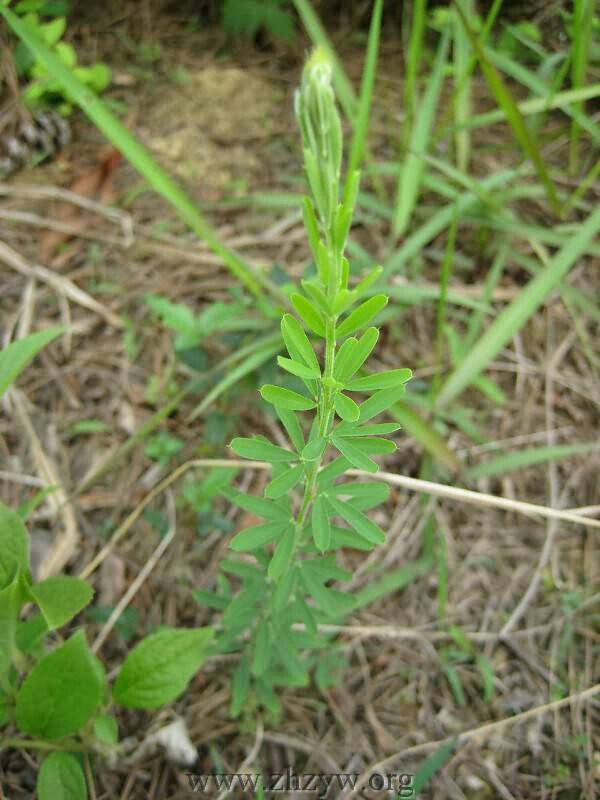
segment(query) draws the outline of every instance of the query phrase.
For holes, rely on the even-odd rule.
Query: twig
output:
[[[172,495],[169,491],[167,495],[169,523],[169,529],[136,577],[115,607],[92,645],[92,652],[97,653],[125,609],[139,590],[174,538],[176,533],[176,526],[175,505]]]
[[[481,741],[511,725],[522,722],[549,712],[558,710],[574,702],[581,702],[600,692],[600,683],[586,689],[556,701],[536,707],[507,718],[493,722],[487,723],[454,736],[449,736],[439,740],[431,741],[417,745],[396,753],[380,761],[367,769],[357,783],[349,797],[355,797],[364,786],[371,774],[384,771],[396,762],[406,763],[406,759],[419,755],[424,755],[441,747],[456,738],[458,747],[470,741]]]
[[[30,265],[23,259],[21,255],[11,248],[4,242],[0,241],[0,259],[21,274],[29,278],[36,278],[76,303],[96,313],[114,327],[123,328],[124,324],[118,315],[86,293],[80,289],[70,280],[53,272],[49,269],[40,265]]]

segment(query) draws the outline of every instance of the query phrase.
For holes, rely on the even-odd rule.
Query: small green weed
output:
[[[100,62],[87,66],[79,65],[77,52],[71,44],[62,40],[67,26],[68,1],[54,2],[47,0],[24,0],[15,5],[13,11],[29,29],[47,45],[64,66],[68,68],[89,91],[98,94],[106,89],[111,79],[111,71],[107,65]],[[64,116],[70,115],[73,109],[72,101],[60,81],[53,77],[45,64],[21,41],[16,45],[13,58],[17,73],[28,81],[23,94],[24,101],[31,110],[50,107],[55,109]]]
[[[32,580],[29,563],[30,540],[22,516],[0,503],[0,730],[2,746],[47,753],[41,764],[36,787],[39,800],[51,800],[68,796],[70,800],[87,800],[88,790],[81,755],[93,753],[101,757],[109,757],[119,751],[118,728],[114,707],[154,709],[171,702],[180,695],[203,662],[213,632],[210,628],[186,629],[164,628],[148,636],[130,651],[111,687],[102,663],[88,643],[85,631],[81,629],[64,641],[57,633],[89,605],[95,592],[86,581],[67,575],[60,575],[36,582]],[[38,333],[13,343],[0,352],[0,395],[4,393],[20,372],[46,344],[61,333],[60,328]],[[87,612],[100,621],[106,618],[101,608],[92,608]],[[123,637],[131,635],[125,615],[120,622]],[[31,604],[36,609],[22,620],[22,611]]]

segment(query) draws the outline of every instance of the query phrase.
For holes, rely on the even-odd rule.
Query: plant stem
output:
[[[72,742],[64,741],[59,744],[38,740],[21,739],[16,737],[3,737],[0,742],[3,748],[32,749],[48,751],[87,752],[86,748],[79,744]]]
[[[306,481],[303,499],[296,522],[297,534],[300,534],[312,501],[314,497],[316,480],[323,456],[319,456],[311,465]],[[319,424],[318,433],[319,438],[326,438],[330,432],[333,415],[332,402],[332,388],[325,382],[323,386],[319,404],[318,418]],[[329,316],[326,322],[326,339],[324,379],[332,379],[335,357],[335,329],[336,317]]]

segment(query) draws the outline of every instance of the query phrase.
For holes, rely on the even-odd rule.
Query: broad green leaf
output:
[[[254,642],[254,653],[252,669],[255,676],[259,676],[263,674],[267,667],[270,659],[270,653],[271,639],[269,625],[266,620],[261,620],[257,627]]]
[[[110,714],[103,714],[96,717],[94,721],[94,734],[98,740],[106,744],[113,745],[117,743],[119,738],[118,725],[116,718]]]
[[[221,492],[228,500],[244,510],[250,513],[275,521],[286,521],[290,519],[290,513],[271,500],[241,493],[233,491],[226,491]]]
[[[363,450],[356,445],[353,439],[342,437],[338,438],[334,435],[331,440],[334,445],[350,463],[358,469],[364,470],[373,473],[377,472],[379,467]]]
[[[274,581],[278,581],[281,577],[286,572],[290,565],[293,555],[295,536],[295,531],[291,520],[290,525],[276,547],[268,568],[268,577]]]
[[[304,444],[304,438],[298,418],[295,412],[280,407],[276,407],[276,412],[278,416],[285,428],[295,449],[299,453],[303,450]]]
[[[308,560],[302,562],[302,569],[308,572],[321,582],[326,582],[332,580],[351,580],[352,574],[350,571],[342,569],[337,563],[335,556],[330,555],[328,556],[322,556]]]
[[[321,458],[327,446],[327,440],[323,437],[316,437],[310,440],[303,449],[301,456],[304,461],[313,461]]]
[[[220,596],[208,591],[198,590],[193,593],[193,597],[197,602],[215,610],[222,611],[229,605],[229,597]]]
[[[332,303],[332,310],[335,316],[343,313],[359,299],[358,295],[354,291],[344,288],[338,289],[338,291]]]
[[[220,562],[220,569],[224,572],[235,575],[249,581],[263,581],[264,577],[264,571],[262,567],[235,559],[225,559]]]
[[[248,696],[250,687],[250,669],[247,655],[243,655],[238,664],[233,674],[232,685],[232,694],[229,712],[231,717],[235,717],[239,716],[244,706]]]
[[[75,756],[66,752],[54,752],[45,758],[38,774],[36,787],[38,800],[87,800],[88,794],[86,780],[82,767]]]
[[[411,369],[396,369],[379,373],[356,379],[345,384],[345,388],[350,391],[364,392],[365,391],[373,391],[393,388],[399,385],[404,384],[413,377]]]
[[[368,425],[364,425],[348,423],[341,423],[336,426],[334,433],[338,437],[344,437],[348,436],[353,437],[361,437],[385,435],[393,433],[401,429],[401,426],[395,423],[383,423]]]
[[[354,422],[358,419],[360,411],[358,405],[353,400],[342,393],[339,392],[334,395],[334,405],[336,412],[341,419],[348,422]]]
[[[234,536],[229,545],[232,550],[239,552],[252,551],[278,538],[286,532],[293,525],[292,520],[287,521],[280,521],[261,524],[245,529]]]
[[[265,489],[265,495],[272,499],[277,499],[285,494],[298,484],[303,477],[305,469],[305,464],[298,464],[272,480],[267,485]]]
[[[275,639],[274,644],[287,673],[286,683],[290,685],[300,687],[309,685],[309,677],[306,665],[301,659],[297,644],[289,631],[289,628],[282,628]]]
[[[360,405],[360,411],[359,422],[364,423],[391,407],[404,395],[405,391],[404,385],[399,385],[392,389],[383,389],[378,391]]]
[[[0,590],[12,581],[18,568],[25,572],[29,566],[29,537],[23,521],[17,513],[0,503]]]
[[[384,503],[389,497],[390,490],[388,485],[382,482],[378,481],[376,482],[364,482],[342,483],[332,486],[327,489],[327,494],[335,496],[346,496],[353,499],[358,499],[367,501],[374,506]]]
[[[64,332],[64,327],[55,328],[38,332],[13,342],[0,351],[0,398],[21,372],[45,346]]]
[[[54,630],[64,625],[91,602],[95,591],[86,581],[70,576],[55,576],[35,584],[30,589],[30,593],[42,612],[49,630]]]
[[[168,704],[181,695],[206,658],[207,647],[213,636],[213,630],[208,628],[185,629],[167,628],[149,635],[138,644],[128,655],[116,679],[112,692],[115,702],[128,708],[153,709]]]
[[[235,437],[231,442],[230,447],[236,454],[249,459],[265,460],[271,463],[290,462],[298,460],[297,454],[258,438]]]
[[[308,235],[309,241],[313,255],[316,262],[319,247],[320,237],[318,225],[313,204],[310,198],[305,196],[302,201],[303,205],[303,219],[305,228]],[[323,281],[323,276],[320,276],[324,285],[327,285],[327,275]]]
[[[379,332],[377,328],[373,327],[367,329],[359,339],[352,337],[346,340],[340,347],[335,359],[334,366],[334,378],[343,384],[351,378],[360,368],[366,360],[374,348],[378,340]]]
[[[294,565],[282,578],[276,586],[273,595],[273,610],[274,612],[273,621],[276,626],[279,624],[279,616],[285,607],[291,595],[295,588],[298,575],[298,571]]]
[[[335,355],[335,360],[334,364],[333,377],[342,384],[347,378],[345,374],[348,368],[347,365],[359,341],[354,337],[348,337],[342,344]]]
[[[52,741],[77,733],[95,713],[101,701],[103,690],[103,677],[98,668],[98,663],[88,646],[83,631],[79,631],[62,645],[40,659],[22,683],[16,698],[15,719],[20,730],[33,736]]]
[[[247,617],[251,620],[256,612],[256,603],[264,597],[264,581],[256,581],[247,585],[231,602],[223,616],[222,621],[223,626],[226,631],[234,627],[240,625],[240,617]],[[246,626],[244,621],[241,626]]]
[[[320,372],[318,360],[309,339],[297,319],[290,314],[285,314],[282,319],[281,326],[282,337],[290,355],[293,360],[302,362]]]
[[[358,448],[368,455],[387,455],[396,451],[396,444],[390,440],[372,436],[370,437],[361,437],[349,439]]]
[[[270,384],[266,384],[259,390],[264,400],[276,406],[292,411],[309,410],[316,407],[316,403],[311,399],[294,391]]]
[[[367,552],[371,551],[376,546],[359,535],[354,530],[331,525],[331,545],[332,549],[349,548]]]
[[[385,540],[385,536],[383,532],[380,528],[361,512],[349,504],[341,502],[338,498],[333,495],[327,495],[327,499],[336,514],[342,517],[356,532],[367,540],[375,544],[382,544]]]
[[[177,332],[181,337],[181,347],[192,346],[198,342],[202,337],[199,327],[197,323],[197,318],[189,307],[182,303],[174,303],[163,297],[155,295],[148,295],[144,298],[146,303],[157,315],[164,323],[169,328]]]
[[[314,367],[310,367],[302,363],[280,356],[278,356],[277,361],[280,367],[290,373],[298,377],[305,379],[317,379],[320,377],[320,373]]]
[[[305,297],[297,293],[291,294],[291,300],[295,310],[310,330],[324,339],[326,334],[324,322],[321,314],[317,308]]]
[[[36,655],[42,642],[48,631],[48,627],[44,618],[41,614],[32,614],[26,621],[19,622],[16,631],[16,635],[15,639],[17,648],[24,654]]]
[[[271,715],[276,719],[280,718],[282,711],[282,705],[276,693],[273,689],[270,683],[263,683],[258,679],[255,686],[256,697],[261,706],[268,710]],[[257,800],[265,800],[264,796],[262,799],[257,791]]]
[[[18,569],[11,582],[0,590],[0,677],[8,671],[14,654],[16,633],[20,606],[20,573]]]
[[[329,517],[329,510],[324,497],[320,496],[314,501],[311,516],[311,521],[313,537],[316,546],[321,552],[325,552],[329,548],[331,539],[331,527]]]
[[[314,302],[325,315],[329,315],[331,312],[329,302],[326,295],[317,283],[309,280],[302,280],[302,286],[306,293],[306,294],[310,296]]]
[[[379,278],[383,272],[383,266],[378,266],[368,272],[356,285],[353,290],[356,294],[359,297],[371,287]]]
[[[354,608],[354,600],[352,596],[329,588],[325,586],[318,580],[306,569],[301,569],[301,577],[303,582],[308,593],[328,615],[334,618],[348,614]]]
[[[294,608],[301,620],[305,625],[308,633],[312,635],[317,634],[317,625],[313,613],[301,593],[298,593],[294,607]]]
[[[381,294],[372,297],[365,301],[346,318],[340,325],[336,326],[336,337],[343,337],[351,334],[363,327],[387,305],[388,299],[385,295]]]

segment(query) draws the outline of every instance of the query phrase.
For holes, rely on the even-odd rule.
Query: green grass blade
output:
[[[504,452],[477,465],[466,470],[465,474],[469,479],[473,480],[501,475],[515,470],[565,458],[573,455],[585,453],[600,449],[600,443],[575,443],[546,447],[526,449],[514,452]]]
[[[434,375],[431,386],[431,397],[434,398],[439,388],[444,360],[446,314],[448,286],[453,268],[456,233],[458,223],[456,215],[450,227],[446,247],[445,256],[441,266],[440,279],[440,294],[437,308],[435,354],[438,371]]]
[[[430,453],[437,461],[453,471],[460,469],[461,464],[457,457],[449,448],[443,439],[434,428],[404,402],[400,401],[387,411],[389,416],[400,423],[404,429]]]
[[[458,745],[458,739],[454,738],[444,744],[434,753],[425,760],[417,772],[414,779],[413,785],[414,797],[418,796],[434,776],[449,760],[454,753]]]
[[[405,118],[402,135],[402,146],[408,148],[413,124],[414,113],[417,97],[417,83],[421,58],[423,51],[423,41],[425,29],[427,0],[414,0],[414,2],[405,4],[403,10],[406,17],[406,26],[403,22],[403,28],[410,31],[405,68],[404,101],[404,109]]]
[[[487,304],[491,302],[494,290],[498,285],[503,273],[509,250],[507,242],[505,240],[501,244],[486,277],[483,290],[483,294],[481,299],[483,303]],[[478,309],[470,315],[465,336],[462,343],[464,351],[468,352],[474,345],[481,333],[484,325],[486,312]]]
[[[75,494],[78,495],[86,491],[98,480],[111,470],[126,457],[128,453],[155,431],[181,404],[187,397],[195,392],[204,392],[217,372],[216,368],[208,372],[202,379],[192,381],[174,397],[147,420],[127,439],[107,461],[102,464],[76,488]],[[260,359],[264,354],[264,362],[282,350],[281,335],[277,333],[253,342],[249,345],[241,348],[225,358],[219,365],[218,370],[229,370],[236,371],[235,365],[239,364],[246,365],[248,360],[256,353]],[[206,394],[201,403],[194,411],[200,414],[207,410],[214,401],[231,385],[231,380],[226,383],[217,381],[212,391]],[[235,373],[240,380],[248,372],[243,370]]]
[[[322,47],[326,53],[333,66],[333,80],[336,96],[340,103],[349,122],[353,125],[356,117],[357,98],[351,83],[347,76],[323,27],[309,0],[293,0],[294,5],[309,36],[314,45]]]
[[[444,71],[447,59],[451,35],[447,31],[442,34],[434,63],[419,110],[415,117],[410,140],[410,148],[404,160],[398,182],[396,204],[393,225],[393,236],[395,241],[407,229],[418,198],[423,173],[425,165],[423,157],[427,152],[444,77]]]
[[[477,57],[473,54],[471,48],[471,53],[468,65],[461,76],[455,76],[455,82],[449,102],[443,114],[437,131],[434,137],[434,141],[436,142],[446,137],[447,131],[447,123],[453,112],[456,98],[466,84],[470,82],[471,76],[477,64]],[[486,42],[504,0],[493,0],[488,13],[483,23],[479,36],[479,40],[483,46]],[[460,128],[468,129],[467,119],[460,123]],[[459,21],[458,15],[454,14],[456,21]],[[455,125],[452,130],[457,126]]]
[[[459,170],[466,171],[468,167],[470,152],[470,131],[466,128],[461,128],[462,123],[471,118],[471,88],[470,75],[472,59],[472,47],[468,36],[457,14],[453,13],[453,44],[454,78],[455,88],[453,96],[454,118],[457,128],[455,132],[455,143],[456,163]],[[462,4],[463,12],[468,18],[472,18],[475,12],[473,0],[456,0]]]
[[[406,306],[418,305],[430,302],[438,302],[441,294],[440,286],[434,285],[424,285],[405,283],[397,285],[386,286],[386,293],[400,304]],[[446,303],[459,306],[488,315],[494,312],[492,307],[485,302],[462,294],[458,291],[449,289],[446,294]],[[376,293],[379,289],[372,289],[368,291]]]
[[[453,202],[440,209],[406,239],[404,243],[389,256],[384,265],[382,276],[384,278],[394,273],[400,273],[406,263],[414,259],[427,244],[447,228],[451,223],[456,212],[459,218],[480,202],[479,198],[471,192],[464,192]],[[489,192],[497,189],[514,179],[518,173],[513,169],[499,172],[480,182],[480,186],[483,191]]]
[[[567,106],[598,97],[600,93],[600,82],[576,89],[571,89],[556,93],[552,98],[544,97],[529,98],[516,104],[517,109],[522,116],[537,114],[548,110],[563,109]],[[466,128],[477,128],[507,121],[503,109],[496,109],[472,117],[470,121],[464,123],[461,127]]]
[[[573,25],[571,61],[571,83],[574,88],[579,88],[585,85],[593,30],[595,0],[574,0],[573,17]],[[569,156],[570,173],[575,174],[578,168],[581,132],[580,120],[574,119],[571,128]],[[578,103],[573,109],[583,115],[583,103]]]
[[[431,568],[434,560],[429,556],[423,556],[414,562],[401,566],[400,568],[389,573],[379,580],[373,580],[363,589],[356,593],[354,611],[379,600],[389,594],[400,591],[417,579],[426,574]]]
[[[560,208],[560,203],[554,186],[545,163],[535,142],[531,136],[523,117],[510,91],[498,71],[488,58],[483,47],[472,30],[460,5],[456,5],[456,9],[461,19],[475,51],[487,82],[500,108],[504,113],[525,155],[530,158],[542,183],[545,187],[548,200],[552,208],[559,214]]]
[[[18,376],[43,348],[66,330],[61,327],[56,327],[34,333],[10,343],[4,348],[0,350],[0,397],[4,394]]]
[[[376,71],[379,46],[383,0],[376,0],[371,17],[365,64],[363,71],[358,107],[350,151],[347,173],[349,175],[355,170],[360,168],[364,156],[366,139],[368,130]]]
[[[546,107],[539,112],[549,110],[554,98],[558,93],[555,89],[559,88],[558,80],[553,81],[553,87],[549,87],[536,73],[511,58],[504,53],[488,50],[487,52],[491,61],[508,76],[518,81],[546,101]],[[566,115],[570,116],[579,126],[587,131],[595,142],[600,142],[600,127],[588,116],[583,112],[582,101],[569,105],[564,105],[562,109]],[[561,74],[557,72],[557,79]]]
[[[261,346],[256,346],[250,354],[237,366],[229,371],[213,388],[194,409],[188,417],[186,421],[192,421],[200,415],[220,396],[229,388],[281,351],[284,346],[280,336],[273,336],[265,340]]]
[[[155,190],[167,200],[196,234],[208,244],[215,254],[219,256],[230,271],[243,285],[257,297],[263,299],[266,290],[280,302],[287,302],[278,288],[244,261],[236,253],[221,242],[214,230],[179,186],[161,168],[142,145],[125,127],[98,97],[91,93],[25,23],[5,6],[0,3],[0,12],[14,32],[48,70],[53,77],[60,82],[69,95],[81,108],[98,128],[141,174]]]
[[[594,183],[600,174],[600,158],[592,167],[584,178],[566,201],[562,211],[563,218],[568,216],[572,210],[591,187]]]
[[[450,375],[442,387],[437,399],[437,408],[443,408],[473,381],[541,305],[547,296],[560,282],[600,230],[600,209],[597,209],[579,226],[574,234],[552,258],[546,267],[524,287],[520,293],[501,313],[478,341],[466,357]]]

